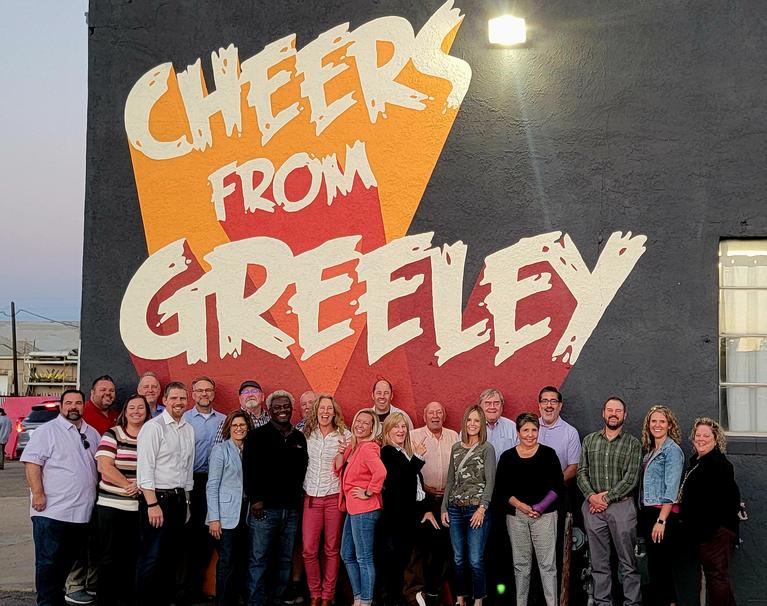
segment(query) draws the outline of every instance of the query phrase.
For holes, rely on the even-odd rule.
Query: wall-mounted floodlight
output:
[[[489,20],[489,43],[498,45],[509,46],[524,44],[526,41],[526,25],[524,19],[508,15],[500,16]]]

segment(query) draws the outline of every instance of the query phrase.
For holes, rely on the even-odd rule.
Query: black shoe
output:
[[[300,583],[293,581],[288,586],[283,595],[283,603],[285,604],[292,605],[303,604],[304,600],[303,589]]]

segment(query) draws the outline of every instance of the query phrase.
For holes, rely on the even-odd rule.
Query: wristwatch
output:
[[[155,503],[147,503],[147,507],[150,508],[159,506],[159,503],[157,502],[153,502]]]
[[[368,492],[368,490],[365,490],[364,493],[367,498],[368,498],[372,497],[372,493]]]
[[[664,525],[666,521],[664,519],[658,518],[656,522],[657,524]]]

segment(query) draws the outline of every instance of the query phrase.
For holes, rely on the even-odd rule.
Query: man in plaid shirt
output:
[[[253,380],[246,380],[241,385],[239,389],[239,397],[240,409],[248,413],[253,423],[254,428],[260,427],[268,423],[271,418],[269,413],[263,405],[264,399],[264,394],[259,383]],[[222,421],[219,426],[213,442],[213,445],[223,442],[223,429],[224,421]]]
[[[632,496],[632,492],[637,484],[642,457],[640,441],[622,430],[627,416],[626,403],[618,397],[611,397],[603,405],[604,429],[587,435],[584,440],[577,475],[577,483],[586,500],[582,508],[589,545],[595,601],[597,605],[612,605],[611,588],[610,545],[611,539],[617,553],[622,581],[625,606],[640,606],[642,602],[640,576],[637,568],[634,550],[636,535],[636,510]]]

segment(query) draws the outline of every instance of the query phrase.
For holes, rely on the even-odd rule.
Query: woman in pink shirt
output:
[[[339,440],[339,449],[335,462],[336,469],[341,476],[340,507],[348,512],[344,525],[341,548],[341,556],[346,566],[354,598],[354,606],[366,606],[372,603],[375,580],[375,572],[373,552],[376,523],[380,517],[382,505],[381,492],[387,471],[380,458],[380,448],[374,438],[380,431],[380,422],[372,409],[362,409],[355,414],[352,424],[352,436],[349,442]]]

